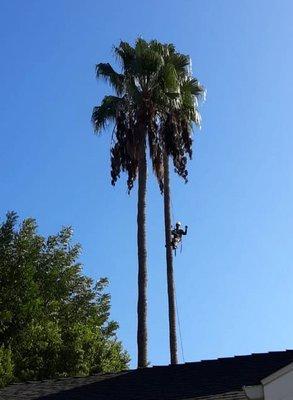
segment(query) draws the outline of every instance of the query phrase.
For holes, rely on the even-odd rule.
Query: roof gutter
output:
[[[248,400],[264,400],[264,390],[262,385],[256,385],[252,386],[244,386],[243,389],[246,396]]]

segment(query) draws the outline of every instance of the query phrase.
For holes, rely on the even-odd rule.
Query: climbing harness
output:
[[[181,223],[178,221],[173,229],[171,229],[171,246],[173,251],[174,249],[175,253],[175,257],[176,255],[176,251],[180,243],[181,247],[181,253],[182,251],[182,237],[183,235],[187,235],[187,231],[188,227],[186,225],[184,231],[181,227]]]

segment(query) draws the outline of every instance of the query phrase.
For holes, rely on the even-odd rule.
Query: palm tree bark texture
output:
[[[138,226],[137,235],[138,257],[138,299],[137,310],[138,326],[137,331],[138,359],[138,368],[146,367],[148,362],[147,353],[147,340],[148,342],[147,333],[147,258],[146,235],[146,193],[147,171],[146,148],[146,140],[145,129],[141,127],[140,136],[139,152],[138,183],[138,194],[137,217],[137,228]]]
[[[169,157],[164,151],[164,207],[165,229],[165,242],[166,252],[167,274],[167,282],[168,302],[169,324],[169,333],[170,355],[170,360],[171,364],[178,364],[177,346],[176,323],[175,286],[173,264],[173,256],[171,244],[171,220],[170,197],[169,167]]]

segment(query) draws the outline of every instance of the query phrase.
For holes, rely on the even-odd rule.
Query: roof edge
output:
[[[284,367],[278,370],[272,374],[267,377],[263,379],[262,379],[261,383],[264,385],[266,385],[281,377],[289,372],[293,371],[293,362],[291,362],[291,363]]]

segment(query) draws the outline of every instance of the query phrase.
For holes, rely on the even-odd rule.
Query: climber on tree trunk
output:
[[[184,235],[187,235],[187,232],[188,226],[185,226],[185,230],[184,231],[181,227],[181,223],[180,222],[176,222],[175,228],[171,230],[171,246],[173,250],[176,250],[178,246],[182,240],[182,236]]]

